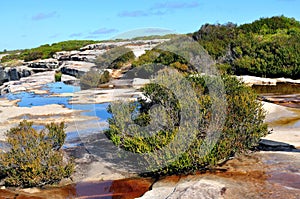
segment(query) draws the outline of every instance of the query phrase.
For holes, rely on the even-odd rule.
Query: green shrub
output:
[[[58,124],[53,123],[45,126],[46,128],[38,132],[32,126],[32,122],[22,121],[18,126],[9,130],[6,135],[8,144],[10,145],[10,149],[8,152],[0,154],[0,161],[1,171],[5,178],[5,185],[10,186],[31,187],[57,183],[63,178],[69,177],[74,170],[74,165],[71,160],[66,160],[63,155],[61,148],[64,143],[66,135],[64,131],[64,123]]]
[[[170,66],[176,69],[181,72],[189,72],[194,71],[193,66],[192,66],[182,57],[174,53],[168,51],[164,51],[160,49],[155,48],[151,50],[147,50],[145,54],[142,55],[136,60],[132,63],[133,68],[138,68],[138,67],[142,68],[139,70],[144,70],[143,68],[146,66],[154,64],[160,64],[166,66]]]
[[[62,77],[62,73],[60,71],[56,71],[54,76],[55,80],[55,82],[60,82]]]
[[[108,82],[109,82],[110,78],[110,74],[109,71],[105,71],[100,75],[99,84],[104,84]]]
[[[223,115],[217,115],[213,116],[212,109],[213,102],[217,104],[222,101],[217,97],[209,94],[208,84],[213,86],[219,83],[215,77],[197,77],[193,76],[188,78],[193,87],[198,99],[196,104],[199,108],[199,126],[191,145],[186,146],[186,151],[180,153],[178,158],[169,162],[162,168],[152,167],[154,159],[158,166],[164,159],[155,153],[150,152],[157,152],[164,147],[169,148],[175,153],[177,149],[172,148],[172,142],[180,129],[181,111],[182,106],[171,91],[157,84],[150,83],[143,88],[143,93],[146,98],[140,99],[136,102],[130,104],[131,108],[129,112],[130,117],[124,117],[124,121],[119,121],[120,118],[116,118],[111,108],[108,110],[114,115],[109,121],[109,128],[106,132],[107,137],[117,146],[131,152],[145,155],[141,166],[147,165],[149,171],[148,175],[162,175],[184,173],[191,173],[196,171],[210,169],[219,163],[226,160],[240,153],[245,153],[257,145],[261,137],[267,135],[267,125],[263,123],[265,116],[261,103],[256,100],[256,94],[249,88],[235,78],[228,76],[222,76],[225,88],[227,105],[226,106],[227,116],[219,138],[213,148],[206,155],[200,155],[199,150],[202,146],[206,147],[210,144],[205,142],[205,138],[207,134],[212,116],[217,122],[222,119]],[[126,125],[130,124],[131,119],[139,126],[144,127],[151,123],[159,127],[157,131],[150,133],[136,130],[134,126],[130,125],[126,129]],[[153,105],[159,105],[164,108],[166,115],[160,114],[162,110],[156,110],[160,117],[151,118],[151,114]],[[128,115],[121,107],[113,110],[124,115]],[[186,96],[186,101],[190,103],[191,99]]]
[[[133,61],[135,57],[134,53],[129,49],[121,46],[122,47],[116,47],[109,50],[103,54],[98,56],[96,59],[95,63],[99,69],[119,69],[123,66]]]
[[[43,52],[37,51],[30,51],[22,56],[24,56],[24,61],[26,61],[26,62],[35,60],[40,59],[43,57]]]
[[[241,75],[251,75],[263,77],[289,77],[297,79],[300,77],[300,22],[295,20],[294,18],[289,18],[282,16],[276,16],[269,18],[262,18],[251,23],[238,26],[231,23],[222,25],[218,24],[214,25],[206,24],[201,27],[201,29],[193,34],[193,38],[196,39],[221,66],[226,66],[224,67],[219,68],[230,74]]]

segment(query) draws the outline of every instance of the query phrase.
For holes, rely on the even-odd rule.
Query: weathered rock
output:
[[[75,51],[62,51],[55,53],[53,57],[59,61],[92,61],[96,59],[96,57],[105,52],[107,51],[105,50],[99,50],[95,49],[97,50],[93,50]]]
[[[2,95],[6,93],[12,93],[26,91],[30,92],[31,91],[37,93],[35,92],[40,92],[42,91],[38,90],[41,86],[45,84],[54,82],[54,77],[55,71],[50,71],[38,73],[33,74],[27,77],[22,77],[22,74],[27,74],[25,75],[31,74],[31,70],[30,72],[26,67],[21,68],[18,68],[19,72],[18,73],[22,78],[16,81],[9,81],[5,82],[1,87],[0,85],[0,95]],[[65,81],[76,80],[76,78],[71,76],[65,75],[62,76],[62,81],[64,82]]]
[[[6,82],[11,81],[15,81],[20,79],[20,78],[29,76],[33,73],[25,66],[20,66],[18,67],[12,67],[14,68],[7,67],[3,69],[4,68],[0,67],[0,85],[1,85]]]
[[[277,81],[276,79],[268,78],[264,78],[252,76],[245,75],[243,76],[237,76],[238,79],[246,84],[250,86],[255,85],[276,85]]]
[[[221,196],[224,194],[226,189],[224,185],[216,181],[208,180],[201,180],[200,181],[196,181],[196,182],[192,181],[180,183],[176,186],[174,191],[172,192],[168,198],[169,199],[179,199],[177,198],[186,199],[221,199],[225,197]]]
[[[188,176],[180,178],[172,177],[168,177],[157,182],[152,186],[152,190],[145,193],[146,194],[139,199],[153,199],[151,198],[164,199],[166,198],[171,199],[175,199],[179,198],[184,199],[222,199],[225,193],[226,189],[225,185],[217,181],[213,180],[206,179],[200,176]]]
[[[132,84],[133,87],[137,89],[139,89],[145,85],[145,84],[149,84],[150,82],[150,80],[148,79],[134,78]]]
[[[27,69],[23,69],[21,73],[22,74],[21,77],[27,77],[31,75],[33,73],[31,71]]]
[[[164,41],[169,41],[169,39],[154,39],[152,40],[133,40],[118,42],[106,42],[88,45],[84,47],[81,48],[80,51],[93,50],[97,49],[98,50],[108,50],[115,47],[123,46],[131,48],[131,47],[137,49],[134,47],[139,47],[144,46],[146,50],[150,49],[161,43],[166,42]],[[136,48],[139,50],[140,50],[140,48]]]
[[[10,68],[12,69],[8,70],[9,81],[15,81],[20,79],[19,73],[18,72],[16,68]]]
[[[61,52],[56,52],[53,56],[54,58],[60,61],[71,61],[71,56],[75,55],[79,53],[79,51],[59,51]]]
[[[60,64],[58,60],[54,59],[46,59],[42,60],[38,60],[34,61],[28,63],[28,66],[29,68],[40,69],[52,70],[58,68]]]
[[[63,74],[65,74],[73,76],[79,78],[81,77],[93,67],[96,65],[93,63],[86,62],[72,61],[66,61],[61,67],[61,69],[60,69]]]
[[[1,85],[5,82],[9,81],[9,78],[7,73],[1,66],[0,68],[0,85]]]
[[[299,152],[300,150],[295,148],[294,146],[286,143],[280,142],[264,139],[262,139],[259,144],[258,149],[258,150],[265,151],[290,151]]]

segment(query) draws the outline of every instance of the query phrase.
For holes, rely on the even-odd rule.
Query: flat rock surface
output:
[[[261,102],[263,103],[263,107],[267,112],[266,122],[268,123],[269,129],[272,133],[268,135],[265,138],[265,139],[274,141],[281,142],[292,145],[299,149],[300,145],[300,110],[295,108],[290,108],[270,103],[266,102]]]
[[[257,152],[259,153],[254,153],[249,156],[241,156],[225,163],[220,169],[226,169],[226,173],[221,170],[212,173],[208,173],[184,176],[172,176],[161,179],[152,185],[152,190],[145,193],[140,199],[148,199],[153,198],[157,199],[172,198],[178,198],[213,199],[217,198],[232,199],[263,199],[276,198],[283,199],[287,198],[296,199],[300,197],[300,181],[299,177],[300,165],[299,167],[300,157],[298,153],[286,152]]]
[[[300,82],[300,80],[295,80],[288,78],[266,78],[251,76],[246,75],[242,76],[237,76],[238,80],[239,79],[246,84],[250,86],[255,85],[275,85],[280,82],[281,83],[292,83],[299,84]]]

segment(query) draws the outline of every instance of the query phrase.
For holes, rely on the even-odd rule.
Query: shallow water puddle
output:
[[[107,108],[109,105],[109,103],[95,104],[70,104],[69,101],[73,97],[69,96],[56,96],[56,94],[71,93],[77,92],[81,90],[79,86],[68,85],[62,82],[56,82],[54,83],[50,83],[43,86],[41,90],[45,90],[48,92],[45,94],[37,94],[33,92],[10,93],[4,96],[10,100],[19,100],[18,105],[20,107],[26,107],[41,106],[53,104],[58,104],[70,109],[82,111],[81,114],[83,116],[93,117],[94,122],[97,123],[97,122],[106,123],[107,119],[112,116],[107,112]],[[67,138],[66,142],[73,140],[80,140],[80,137],[91,134],[97,132],[103,131],[107,126],[102,124],[102,125],[85,125],[81,123],[79,124],[73,124],[76,126],[85,127],[79,129],[76,127],[75,131],[72,130],[67,132]],[[64,147],[72,147],[82,144],[80,143],[66,143]],[[21,119],[32,119],[32,117],[28,115],[24,115]],[[40,118],[44,117],[46,121],[48,116],[38,116]],[[38,129],[43,128],[40,126],[34,126]],[[97,118],[96,121],[94,118]],[[56,116],[59,117],[59,115]]]

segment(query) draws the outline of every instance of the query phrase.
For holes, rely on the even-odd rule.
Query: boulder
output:
[[[0,85],[1,85],[5,82],[9,81],[9,78],[7,72],[3,69],[4,68],[0,66]]]
[[[61,67],[60,69],[63,74],[70,75],[79,78],[81,77],[93,67],[96,65],[93,63],[88,62],[72,61],[66,61]]]
[[[4,68],[6,69],[0,68],[0,86],[2,81],[2,85],[5,82],[11,81],[15,81],[18,80],[23,77],[27,77],[31,75],[32,74],[32,70],[25,66],[21,66],[17,67],[13,67],[13,68],[8,67]]]
[[[12,68],[8,70],[9,81],[15,81],[20,79],[20,76],[17,69],[16,68]]]
[[[149,79],[135,78],[134,77],[132,84],[132,85],[135,89],[139,89],[145,85],[150,83],[150,80]]]
[[[203,179],[195,177],[189,177],[185,178],[182,178],[177,182],[166,180],[159,181],[154,184],[151,191],[146,192],[143,196],[138,199],[150,199],[155,198],[164,199],[162,198],[175,199],[179,198],[184,199],[223,199],[226,191],[226,187],[221,183],[215,180]]]
[[[224,198],[223,195],[224,194],[226,190],[225,186],[216,181],[206,180],[199,180],[201,181],[193,182],[195,181],[181,183],[177,185],[175,190],[169,195],[168,199],[175,199],[179,198],[184,199],[220,199]]]
[[[29,70],[24,68],[21,73],[22,78],[23,77],[27,77],[31,75],[33,73]]]

